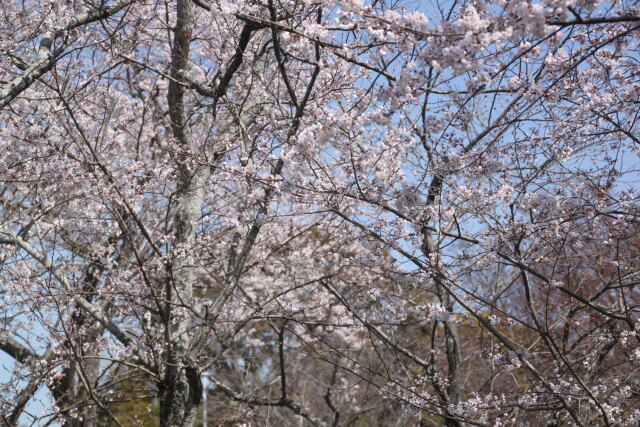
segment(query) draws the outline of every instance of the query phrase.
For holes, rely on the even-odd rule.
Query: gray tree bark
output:
[[[191,251],[178,249],[165,287],[166,308],[164,312],[166,332],[166,352],[160,387],[160,396],[161,426],[191,426],[195,421],[197,409],[202,395],[201,375],[190,356],[191,340],[189,329],[191,315],[181,301],[188,301],[192,295],[196,278],[193,265],[194,261]],[[187,68],[193,15],[191,0],[177,0],[177,15],[171,57],[171,76],[175,79],[169,82],[168,101],[172,131],[178,145],[178,179],[173,218],[175,244],[176,248],[190,248],[195,242],[195,224],[201,213],[203,204],[204,188],[211,173],[209,165],[199,165],[192,169],[183,161],[192,150],[193,144],[186,117],[184,98],[184,87],[176,82]]]

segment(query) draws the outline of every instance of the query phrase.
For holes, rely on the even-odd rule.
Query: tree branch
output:
[[[19,247],[27,253],[38,262],[58,280],[76,303],[93,318],[105,327],[119,342],[133,350],[138,358],[145,366],[151,370],[155,370],[138,345],[122,330],[103,313],[76,292],[73,285],[69,282],[65,275],[61,273],[45,255],[21,238],[11,233],[4,231],[0,231],[0,243],[9,244]]]
[[[65,32],[108,17],[113,15],[133,3],[134,0],[121,0],[113,5],[105,7],[101,6],[88,12],[80,13],[71,18],[67,24],[63,25],[55,26],[42,34],[38,52],[37,61],[28,67],[17,77],[5,84],[5,86],[0,92],[0,111],[17,96],[29,87],[37,80],[53,68],[56,62],[61,56],[65,48],[71,44],[74,40],[66,40],[61,47],[52,52],[51,51],[54,40]]]
[[[215,378],[210,378],[223,393],[232,399],[241,402],[255,405],[266,406],[279,406],[286,407],[293,411],[294,413],[303,417],[313,424],[314,426],[325,427],[328,425],[321,419],[313,416],[307,407],[301,404],[295,402],[289,398],[283,397],[279,399],[267,399],[255,397],[249,397],[241,395],[235,392],[229,387],[214,379]]]

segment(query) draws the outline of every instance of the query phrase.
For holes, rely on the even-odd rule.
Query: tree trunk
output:
[[[185,306],[191,300],[196,279],[194,268],[194,258],[191,249],[195,241],[196,223],[201,214],[204,195],[204,189],[211,172],[207,164],[191,168],[185,160],[192,154],[193,144],[185,110],[184,97],[184,87],[176,83],[188,66],[189,50],[193,18],[191,0],[177,0],[177,15],[171,57],[171,75],[174,79],[169,83],[168,102],[172,131],[177,144],[177,156],[178,179],[175,197],[174,219],[173,223],[176,253],[171,266],[164,293],[165,349],[164,371],[159,385],[160,397],[161,426],[190,426],[194,424],[198,407],[202,394],[201,378],[195,362],[191,356],[191,338],[190,327],[192,315]]]
[[[194,368],[169,368],[171,375],[166,375],[171,382],[167,384],[163,384],[160,391],[160,427],[166,427],[183,426],[185,427],[194,425],[196,419],[197,411],[202,395],[201,374]]]

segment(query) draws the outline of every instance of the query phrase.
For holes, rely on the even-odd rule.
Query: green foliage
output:
[[[109,396],[109,401],[105,405],[111,416],[104,410],[99,410],[98,421],[98,425],[106,427],[117,426],[112,417],[115,417],[122,425],[129,426],[154,427],[159,426],[159,404],[154,392],[147,383],[138,379],[125,379],[116,385]]]

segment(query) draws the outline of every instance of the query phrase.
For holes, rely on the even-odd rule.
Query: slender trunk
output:
[[[170,274],[165,288],[166,309],[164,314],[166,329],[165,356],[162,380],[159,385],[160,397],[161,426],[190,426],[194,424],[202,393],[201,376],[190,352],[192,338],[190,334],[191,314],[185,305],[191,300],[196,279],[192,249],[196,234],[195,226],[202,210],[205,186],[211,173],[209,165],[202,165],[191,168],[188,161],[194,147],[186,117],[184,98],[184,88],[175,82],[188,65],[189,49],[193,18],[191,0],[177,0],[177,16],[171,58],[171,74],[174,80],[169,83],[168,102],[172,128],[177,145],[178,182],[174,199],[174,242],[176,250],[175,257],[170,267]]]
[[[453,414],[449,411],[448,406],[453,405],[459,402],[461,391],[461,377],[459,347],[459,338],[455,319],[452,320],[446,319],[439,321],[444,325],[445,341],[445,345],[448,369],[447,375],[448,383],[446,390],[446,394],[441,391],[440,395],[445,406],[445,426],[458,427],[460,423]],[[449,313],[453,314],[453,301],[451,297],[445,290],[443,283],[445,279],[440,271],[437,268],[432,277],[434,281],[436,289],[436,293],[440,302],[446,309]],[[432,254],[436,254],[438,250],[436,243],[430,234],[423,228],[423,240],[422,249],[427,258]],[[439,187],[442,181],[438,178],[434,179]],[[430,202],[436,199],[434,195],[429,197]]]
[[[448,367],[448,377],[449,383],[447,388],[447,392],[450,404],[456,404],[460,401],[461,387],[461,378],[459,348],[458,344],[459,338],[455,321],[445,320],[443,322],[445,332],[446,348]],[[447,426],[458,426],[461,424],[455,419],[447,417],[445,421]],[[450,303],[447,307],[448,311],[452,311]]]
[[[97,427],[97,406],[91,391],[87,387],[93,388],[99,377],[100,369],[98,355],[95,351],[96,342],[105,330],[101,327],[93,328],[87,331],[82,330],[92,323],[92,319],[76,305],[75,311],[72,317],[73,321],[72,329],[67,332],[78,341],[74,346],[75,350],[75,356],[72,362],[63,372],[63,379],[53,391],[58,405],[63,408],[78,408],[78,417],[67,416],[63,427]],[[96,297],[100,274],[103,268],[93,262],[86,267],[84,274],[82,291],[88,301],[93,302]]]
[[[189,426],[193,424],[202,393],[200,374],[190,352],[192,339],[189,328],[191,321],[191,312],[182,304],[190,300],[196,278],[193,266],[194,260],[189,249],[179,252],[172,265],[171,278],[167,283],[167,311],[169,318],[169,329],[166,343],[167,347],[164,376],[160,388],[161,426]],[[203,187],[209,176],[208,170],[201,167],[189,180],[179,192],[176,198],[177,204],[174,219],[176,245],[190,247],[195,241],[195,223],[200,214],[204,192]]]

